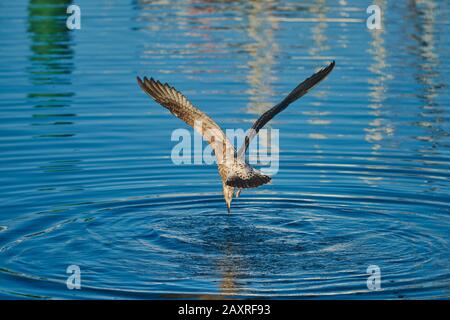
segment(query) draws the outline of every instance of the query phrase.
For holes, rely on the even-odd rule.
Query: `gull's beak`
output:
[[[231,212],[230,205],[232,204],[228,203],[227,204],[227,210],[230,215]]]

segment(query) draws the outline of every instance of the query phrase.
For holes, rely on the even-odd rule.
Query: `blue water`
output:
[[[372,1],[383,8],[383,30],[369,30],[366,26],[366,1],[285,1],[100,1],[76,0],[81,9],[81,29],[69,31],[65,25],[67,0],[4,0],[0,2],[0,204],[0,298],[213,298],[217,297],[405,299],[420,298],[450,298],[450,170],[449,9],[447,1]],[[233,201],[231,216],[227,212],[216,167],[203,165],[173,165],[170,155],[176,142],[170,140],[173,129],[188,127],[149,99],[139,88],[134,77],[148,75],[175,86],[225,128],[248,128],[257,117],[308,76],[334,59],[337,67],[324,82],[273,120],[268,127],[280,130],[280,169],[269,185],[243,192],[241,197]],[[66,267],[77,264],[81,270],[81,290],[68,290]],[[367,288],[368,265],[379,266],[381,290],[374,291]]]

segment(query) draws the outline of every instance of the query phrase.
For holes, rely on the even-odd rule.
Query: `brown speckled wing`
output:
[[[300,84],[285,98],[281,102],[270,109],[260,116],[255,122],[249,132],[245,138],[244,143],[239,150],[237,157],[242,157],[245,153],[251,141],[257,134],[262,127],[279,113],[288,107],[291,103],[295,101],[301,97],[305,94],[312,88],[324,79],[333,69],[335,65],[334,61],[326,67],[317,72],[305,80]]]
[[[181,93],[166,83],[164,84],[151,78],[149,79],[145,77],[143,80],[137,77],[138,84],[148,95],[161,105],[169,110],[174,115],[196,130],[208,141],[215,153],[219,167],[219,172],[223,180],[226,179],[227,172],[225,162],[227,160],[234,156],[235,150],[232,144],[218,125],[208,116],[197,108]]]

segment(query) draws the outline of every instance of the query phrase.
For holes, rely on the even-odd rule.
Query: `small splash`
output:
[[[0,232],[5,231],[8,229],[6,226],[0,226]]]

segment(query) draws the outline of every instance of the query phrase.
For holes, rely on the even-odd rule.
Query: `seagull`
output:
[[[224,200],[226,202],[228,213],[231,213],[231,203],[234,196],[238,197],[243,188],[254,188],[266,184],[271,181],[272,178],[262,173],[248,164],[245,159],[245,154],[251,141],[258,133],[260,129],[279,113],[285,109],[292,103],[301,97],[322,80],[332,71],[335,65],[335,60],[326,67],[315,73],[300,84],[287,95],[282,101],[271,108],[261,115],[255,122],[244,138],[244,143],[237,152],[233,145],[222,130],[214,120],[194,106],[183,94],[173,87],[166,83],[161,83],[160,81],[145,77],[142,79],[137,76],[137,81],[142,90],[160,105],[167,109],[175,116],[199,132],[209,144],[213,150],[217,160],[218,169],[222,182]]]

